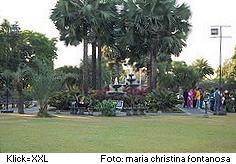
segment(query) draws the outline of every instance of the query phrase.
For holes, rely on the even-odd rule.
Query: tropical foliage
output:
[[[170,109],[172,112],[174,107],[175,109],[175,106],[182,103],[180,100],[178,100],[175,94],[171,92],[166,92],[161,91],[157,92],[152,92],[148,94],[145,98],[146,105],[149,109],[151,111],[157,111],[168,112]]]
[[[0,90],[6,90],[7,94],[12,98],[12,94],[8,93],[14,93],[14,89],[17,91],[18,109],[18,113],[24,113],[23,105],[25,98],[25,92],[27,88],[31,83],[31,77],[29,71],[31,69],[37,70],[37,66],[35,62],[36,59],[44,61],[52,70],[53,66],[53,60],[57,57],[56,50],[57,50],[56,45],[56,39],[48,39],[45,35],[35,32],[24,30],[26,31],[21,30],[17,23],[11,24],[5,19],[0,26],[0,72],[1,76],[0,81]]]
[[[75,93],[74,92],[66,91],[59,91],[55,92],[53,95],[52,94],[49,98],[48,104],[51,106],[56,108],[56,110],[61,110],[59,111],[68,110],[70,105],[69,103],[75,100],[75,96],[74,98]]]
[[[116,102],[113,100],[104,100],[101,102],[97,103],[96,107],[95,107],[97,110],[102,112],[102,115],[107,116],[115,116],[116,106]]]
[[[227,88],[229,90],[236,90],[236,59],[235,54],[234,56],[224,63],[223,67],[222,68],[222,75],[224,80],[224,84],[225,88]]]
[[[214,69],[209,65],[207,60],[205,60],[202,58],[200,59],[196,59],[192,65],[192,66],[198,73],[200,80],[202,80],[208,76],[214,75]]]
[[[131,43],[136,43],[137,39],[141,45],[133,44],[133,47],[145,47],[148,52],[144,54],[144,58],[149,57],[149,62],[147,63],[149,71],[149,84],[151,90],[156,89],[157,79],[157,57],[163,54],[167,56],[170,55],[177,55],[182,51],[182,47],[185,46],[185,40],[187,36],[190,26],[188,20],[191,14],[187,4],[177,5],[175,0],[165,1],[158,0],[150,1],[141,0],[139,1],[128,1],[127,6],[130,11],[128,14],[128,18],[129,23],[128,30],[128,36],[130,36]]]
[[[54,73],[53,69],[48,66],[45,62],[38,60],[36,62],[38,67],[37,71],[32,70],[32,86],[31,91],[33,96],[38,102],[39,106],[39,110],[38,115],[44,117],[48,116],[47,109],[48,105],[49,97],[53,95],[54,93],[62,88],[63,81],[64,81],[63,77],[65,76],[61,75],[58,75]]]
[[[178,54],[182,51],[182,47],[185,46],[185,42],[190,26],[188,20],[191,14],[187,4],[178,5],[175,0],[165,1],[158,0],[152,1],[141,0],[137,1],[127,0],[129,1],[103,1],[97,0],[93,1],[89,0],[80,1],[70,0],[59,0],[54,9],[51,18],[59,31],[60,31],[60,39],[66,42],[66,44],[77,45],[83,40],[84,41],[83,78],[83,90],[87,95],[88,87],[86,81],[88,81],[88,70],[87,66],[88,62],[87,47],[90,40],[94,41],[94,37],[102,45],[110,46],[116,57],[116,62],[122,62],[123,59],[130,58],[130,62],[135,61],[139,63],[144,63],[136,59],[148,59],[146,65],[148,67],[150,74],[150,85],[151,89],[156,89],[157,77],[157,57],[163,54],[167,56],[174,55],[178,56]],[[101,54],[98,52],[98,85],[101,86],[100,82],[101,78]],[[93,75],[96,62],[95,62],[93,53]],[[139,49],[144,47],[144,50]]]
[[[113,13],[115,5],[110,6],[108,2],[104,1],[94,0],[96,1],[88,0],[79,1],[71,0],[59,0],[56,5],[51,16],[51,18],[54,23],[59,31],[61,36],[60,39],[64,41],[66,45],[77,45],[83,41],[84,45],[83,66],[83,91],[86,96],[88,93],[88,87],[87,83],[88,79],[88,45],[89,41],[94,42],[98,41],[99,48],[98,57],[98,66],[99,70],[98,75],[99,79],[98,87],[101,88],[101,46],[104,36],[109,36],[111,35],[106,35],[106,31],[111,31],[112,27],[111,23],[114,17]],[[93,56],[93,62],[94,60],[94,54]],[[97,64],[94,61],[93,64]],[[93,73],[95,72],[93,69]],[[95,69],[95,67],[92,68]]]

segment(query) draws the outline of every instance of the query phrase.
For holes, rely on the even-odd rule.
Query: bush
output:
[[[148,94],[145,98],[145,102],[147,107],[152,111],[161,111],[163,112],[172,110],[173,111],[176,105],[182,103],[182,101],[178,100],[175,94],[171,92],[165,92],[161,91],[157,93],[156,92],[152,92]]]
[[[112,100],[105,100],[96,104],[96,108],[97,110],[102,112],[102,115],[107,116],[115,116],[116,106],[116,102]]]
[[[54,95],[49,98],[49,105],[56,108],[56,110],[68,110],[69,108],[69,102],[74,100],[75,99],[74,96],[76,94],[68,91],[59,91],[61,92],[56,92]]]
[[[223,106],[227,112],[235,112],[235,106],[236,102],[235,104],[235,98],[234,97],[230,97],[226,99],[225,100],[223,105],[225,106]]]
[[[95,90],[89,90],[88,95],[87,96],[83,96],[83,100],[84,104],[86,107],[94,110],[96,106],[96,105],[99,101],[99,99],[97,99],[97,91]]]

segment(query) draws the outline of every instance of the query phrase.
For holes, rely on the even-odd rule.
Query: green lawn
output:
[[[0,114],[0,152],[236,152],[236,114],[229,114],[226,116],[213,116],[209,118],[185,116],[162,116],[130,117],[115,117],[111,118],[103,117],[88,117],[56,118],[47,118],[25,117],[16,115]]]

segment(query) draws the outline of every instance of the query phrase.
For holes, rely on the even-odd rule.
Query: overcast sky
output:
[[[230,58],[233,54],[236,43],[236,12],[235,8],[236,4],[236,0],[178,0],[181,2],[186,2],[190,7],[192,12],[192,16],[191,20],[192,28],[187,41],[187,46],[176,60],[183,60],[190,64],[196,59],[201,57],[207,59],[211,65],[215,68],[219,65],[219,39],[214,38],[210,38],[210,27],[214,25],[231,25],[231,28],[223,28],[223,35],[233,37],[231,38],[223,39],[222,46],[222,56],[223,60]],[[27,29],[46,34],[49,37],[60,37],[58,32],[49,18],[52,8],[54,7],[57,0],[0,0],[0,19],[6,18],[12,23],[17,21],[22,29]],[[56,67],[67,65],[78,65],[80,62],[83,55],[82,46],[76,47],[65,47],[62,41],[57,44],[58,48],[58,58],[55,62]]]

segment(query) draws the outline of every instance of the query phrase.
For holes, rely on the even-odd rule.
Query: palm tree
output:
[[[92,37],[93,49],[93,72],[94,80],[96,83],[95,76],[95,67],[96,69],[95,61],[96,51],[95,46],[98,45],[98,79],[100,79],[101,65],[101,47],[104,36],[108,36],[109,35],[104,35],[107,30],[110,26],[109,21],[113,16],[110,11],[110,6],[106,4],[110,1],[92,0],[59,0],[53,10],[51,17],[52,20],[60,32],[60,39],[65,41],[66,45],[70,44],[71,45],[76,45],[80,44],[82,40],[84,44],[83,67],[84,65],[83,72],[83,91],[86,96],[88,92],[88,84],[87,86],[88,76],[88,45]],[[100,87],[100,80],[98,80],[98,87]],[[95,89],[95,83],[94,86]]]
[[[174,87],[175,87],[177,88],[174,88],[178,90],[180,86],[181,87],[190,88],[195,87],[195,86],[199,79],[199,75],[198,72],[196,72],[192,66],[188,66],[184,61],[174,61],[176,62],[172,62],[171,70],[172,74],[174,77]]]
[[[76,88],[76,93],[80,92],[79,91],[79,87],[80,89],[81,87],[82,86],[80,82],[83,80],[80,77],[81,72],[79,71],[82,71],[78,68],[70,66],[71,67],[65,66],[63,67],[61,67],[55,70],[55,73],[58,74],[62,74],[64,77],[63,88],[70,91],[73,91],[73,88]]]
[[[157,57],[162,53],[173,55],[178,55],[182,51],[182,47],[185,46],[185,42],[189,29],[189,25],[188,21],[191,14],[189,8],[186,4],[177,5],[175,0],[164,1],[158,0],[143,0],[135,1],[129,0],[127,4],[129,12],[128,13],[128,33],[131,38],[138,38],[142,40],[144,45],[146,45],[148,50],[147,55],[149,55],[149,64],[150,78],[150,89],[152,90],[156,89],[157,79]],[[130,42],[135,44],[135,41]]]
[[[92,89],[96,90],[97,86],[96,83],[97,85],[97,80],[96,82],[97,78],[97,70],[96,55],[96,41],[93,41],[92,44]]]
[[[79,44],[83,41],[84,48],[83,59],[84,64],[83,65],[83,94],[86,95],[88,94],[88,83],[87,85],[88,77],[88,46],[89,38],[88,38],[90,30],[90,19],[89,19],[91,11],[91,4],[89,4],[90,0],[77,0],[79,1],[71,0],[59,0],[53,10],[52,14],[50,18],[54,23],[57,28],[60,32],[60,39],[64,41],[66,45],[75,45],[75,46]]]
[[[34,98],[38,101],[39,105],[39,109],[38,116],[42,117],[46,117],[50,115],[47,112],[47,110],[49,98],[51,96],[57,91],[61,88],[64,81],[64,76],[55,74],[54,70],[45,62],[38,59],[36,59],[35,62],[37,64],[38,68],[37,70],[32,70],[32,88],[31,92]]]
[[[93,69],[93,83],[97,83],[97,85],[93,84],[93,87],[96,88],[101,89],[102,83],[102,54],[101,50],[105,43],[106,44],[111,44],[111,33],[113,29],[113,25],[114,25],[117,19],[116,11],[115,6],[118,3],[113,3],[116,1],[106,0],[96,0],[91,3],[92,8],[91,9],[92,18],[91,25],[92,45],[92,59],[93,65],[92,63]],[[96,47],[98,47],[97,66],[96,68],[96,66],[95,57],[96,59]],[[95,70],[97,67],[97,80],[96,77]]]
[[[209,65],[207,60],[204,60],[202,57],[201,59],[197,59],[193,62],[192,67],[198,72],[200,80],[203,80],[201,79],[208,77],[206,76],[214,75],[214,69]]]

